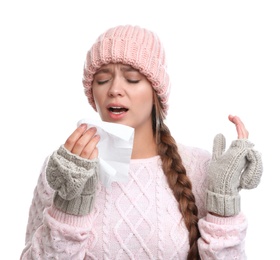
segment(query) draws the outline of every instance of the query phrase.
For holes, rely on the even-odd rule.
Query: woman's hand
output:
[[[74,154],[86,159],[90,159],[90,160],[98,157],[98,150],[97,145],[100,139],[100,136],[96,134],[98,130],[94,127],[87,129],[87,125],[85,124],[81,124],[68,138],[65,143],[64,146],[67,150]]]
[[[228,118],[231,122],[235,124],[237,132],[238,138],[239,139],[248,139],[249,133],[245,127],[243,123],[239,117],[237,116],[235,116],[229,115]]]
[[[227,151],[225,150],[226,146],[226,142],[225,137],[221,134],[216,135],[214,139],[212,159],[209,165],[208,174],[209,182],[207,192],[207,211],[218,216],[232,216],[237,215],[240,211],[240,198],[239,191],[242,189],[251,189],[258,186],[262,173],[262,161],[260,153],[253,149],[254,145],[247,140],[249,134],[240,118],[236,116],[229,115],[229,119],[236,127],[238,139],[233,141]]]
[[[46,170],[46,177],[50,187],[56,191],[53,202],[56,208],[68,214],[80,216],[89,214],[92,210],[96,193],[99,177],[99,169],[98,150],[96,146],[100,140],[100,136],[96,134],[98,129],[92,128],[87,129],[87,124],[82,124],[69,136],[64,145],[61,145],[59,149],[50,156]]]

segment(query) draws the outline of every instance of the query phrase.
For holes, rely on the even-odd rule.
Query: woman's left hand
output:
[[[254,144],[247,140],[249,134],[240,118],[236,116],[229,115],[229,119],[236,127],[238,139],[233,141],[227,151],[225,151],[226,145],[225,137],[221,134],[216,135],[214,141],[212,159],[209,166],[208,173],[209,180],[207,194],[207,211],[220,216],[232,216],[238,214],[240,211],[240,198],[239,193],[240,189],[251,189],[258,186],[263,171],[261,156],[254,148]]]

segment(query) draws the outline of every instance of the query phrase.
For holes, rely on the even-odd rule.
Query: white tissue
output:
[[[94,120],[90,119],[83,119],[78,122],[78,125],[84,123],[88,125],[88,128],[93,127],[93,126],[97,128],[97,132],[100,136],[100,140],[97,146],[98,147],[100,166],[100,179],[105,187],[110,187],[112,182],[123,182],[128,180],[129,164],[131,157],[133,143],[134,137],[134,129],[131,127],[125,125]]]

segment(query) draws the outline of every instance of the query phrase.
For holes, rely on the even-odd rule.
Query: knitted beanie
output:
[[[127,25],[123,26],[118,26],[110,29],[100,36],[87,53],[86,61],[84,67],[83,82],[84,90],[89,102],[96,111],[96,108],[91,89],[94,75],[101,66],[111,63],[120,63],[132,66],[145,76],[150,82],[158,96],[163,108],[164,115],[166,116],[168,108],[168,101],[170,84],[166,66],[165,53],[164,49],[157,35],[149,30],[136,26]]]

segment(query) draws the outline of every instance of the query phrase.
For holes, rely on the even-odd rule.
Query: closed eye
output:
[[[98,80],[96,81],[98,85],[102,85],[110,81],[108,80]]]
[[[129,83],[136,84],[140,82],[140,80],[135,80],[127,79],[127,80]]]

